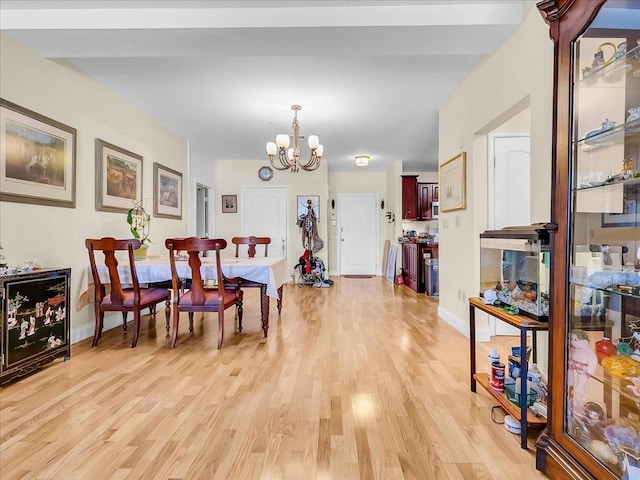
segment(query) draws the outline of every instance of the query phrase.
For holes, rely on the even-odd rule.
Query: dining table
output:
[[[261,284],[260,292],[262,328],[266,338],[269,326],[269,318],[270,298],[277,299],[278,314],[281,314],[283,285],[290,281],[290,271],[286,257],[255,257],[251,258],[223,257],[221,261],[223,274],[230,278],[238,278]],[[152,284],[170,281],[172,277],[169,256],[151,256],[135,262],[136,275],[140,284]],[[89,265],[83,270],[79,297],[77,305],[78,310],[93,302],[95,297],[95,290],[92,273]],[[201,257],[201,273],[204,280],[217,280],[217,265],[214,257]],[[125,259],[118,264],[118,271],[123,284],[132,284],[131,271],[128,263]],[[176,270],[181,279],[191,278],[191,271],[187,261],[176,260]],[[109,284],[109,276],[107,268],[103,265],[97,265],[98,273],[103,283]]]

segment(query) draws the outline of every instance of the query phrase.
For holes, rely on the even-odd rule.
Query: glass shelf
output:
[[[640,68],[640,45],[630,50],[624,55],[614,59],[600,68],[592,70],[590,66],[579,74],[583,77],[578,82],[578,84],[590,86],[596,85],[598,81],[609,82],[614,81],[628,73]],[[586,71],[589,74],[585,75]]]

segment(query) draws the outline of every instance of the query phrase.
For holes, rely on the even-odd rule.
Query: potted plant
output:
[[[147,250],[151,241],[149,238],[149,230],[151,219],[151,215],[147,213],[143,206],[142,207],[142,201],[134,204],[134,207],[128,210],[127,217],[127,222],[130,226],[130,230],[134,238],[141,241],[141,247],[134,252],[135,259],[142,259],[146,258]]]

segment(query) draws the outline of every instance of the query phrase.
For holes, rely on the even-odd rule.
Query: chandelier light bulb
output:
[[[317,148],[319,144],[319,141],[318,136],[314,135],[310,135],[308,141],[309,148],[312,149],[312,150]]]
[[[323,155],[323,146],[322,144],[318,144],[317,149],[316,147],[315,153],[318,158],[321,158]]]
[[[277,145],[273,142],[268,142],[266,146],[266,151],[269,156],[273,156],[276,154],[277,150]]]

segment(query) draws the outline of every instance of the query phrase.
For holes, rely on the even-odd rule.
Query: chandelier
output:
[[[297,113],[303,107],[294,104],[290,107],[294,112],[294,117],[292,125],[293,129],[293,147],[289,148],[290,141],[289,135],[283,134],[277,135],[276,142],[267,142],[266,149],[272,167],[278,170],[289,170],[295,173],[301,168],[306,171],[312,171],[318,169],[323,153],[323,147],[319,142],[318,136],[314,135],[310,135],[308,139],[308,143],[310,151],[310,159],[304,163],[300,162],[299,133],[299,123],[297,117]],[[279,164],[273,162],[277,153]]]

